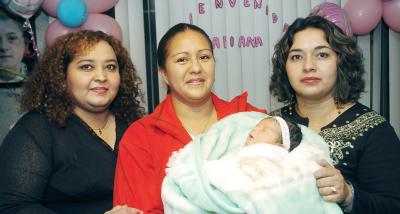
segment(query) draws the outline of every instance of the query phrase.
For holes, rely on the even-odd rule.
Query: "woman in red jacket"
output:
[[[183,147],[198,135],[206,131],[209,127],[220,119],[234,113],[245,111],[258,111],[265,112],[247,103],[247,92],[229,102],[221,99],[211,92],[215,79],[215,62],[212,44],[207,34],[201,29],[193,25],[180,23],[174,26],[163,36],[159,44],[157,55],[158,59],[159,71],[170,92],[162,103],[158,105],[154,112],[132,124],[125,133],[120,143],[114,188],[114,205],[126,205],[142,210],[146,213],[163,213],[163,207],[161,199],[161,186],[165,173],[166,164],[171,153]]]

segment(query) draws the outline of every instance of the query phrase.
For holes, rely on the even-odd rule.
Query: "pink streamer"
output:
[[[31,25],[29,19],[26,19],[26,20],[23,25],[23,28],[26,29],[30,37],[30,39],[32,43],[34,54],[37,58],[40,54],[40,53],[37,43],[36,38],[35,36]]]

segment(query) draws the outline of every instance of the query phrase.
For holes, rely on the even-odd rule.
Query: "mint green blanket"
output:
[[[313,173],[321,167],[314,161],[321,159],[330,160],[328,147],[321,137],[306,127],[302,126],[303,139],[300,145],[290,153],[281,147],[265,144],[259,144],[244,146],[245,141],[249,132],[259,121],[268,115],[255,112],[246,112],[232,115],[220,121],[214,125],[204,134],[195,138],[192,142],[179,151],[172,155],[168,164],[167,173],[162,185],[162,197],[165,213],[186,213],[190,214],[201,213],[236,213],[307,214],[336,214],[342,212],[337,204],[323,201],[318,192]]]

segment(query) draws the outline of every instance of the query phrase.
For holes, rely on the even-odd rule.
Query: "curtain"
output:
[[[207,32],[213,42],[216,61],[216,81],[214,87],[215,93],[225,99],[230,99],[245,91],[249,92],[249,101],[258,107],[273,110],[283,105],[270,95],[268,87],[272,71],[271,58],[275,44],[283,34],[286,27],[292,23],[297,17],[304,17],[308,15],[313,7],[324,2],[332,2],[344,6],[347,0],[256,0],[146,0],[154,2],[154,12],[156,23],[156,39],[158,43],[162,35],[172,26],[180,22],[191,23],[199,26]],[[400,136],[400,96],[400,87],[399,83],[400,77],[400,33],[389,30],[388,37],[382,37],[382,22],[369,34],[362,36],[357,36],[356,40],[364,53],[366,74],[364,78],[366,83],[366,92],[362,94],[360,102],[381,113],[381,104],[382,96],[388,96],[389,119],[396,131]],[[122,26],[124,33],[124,45],[130,50],[134,62],[141,74],[143,81],[146,85],[146,72],[157,72],[146,67],[145,54],[155,54],[153,53],[145,53],[143,25],[143,0],[120,0],[116,7],[116,19]],[[389,92],[381,96],[381,57],[382,51],[387,51],[389,56]],[[161,101],[165,96],[166,87],[159,77],[159,96]],[[389,39],[388,50],[382,50],[381,45],[382,39]]]

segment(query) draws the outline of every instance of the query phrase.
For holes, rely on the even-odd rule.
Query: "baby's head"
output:
[[[299,145],[302,139],[302,135],[300,127],[296,124],[287,120],[285,120],[280,117],[267,117],[259,122],[251,131],[246,141],[246,145],[254,144],[259,143],[264,143],[276,145],[284,147],[291,151]]]

